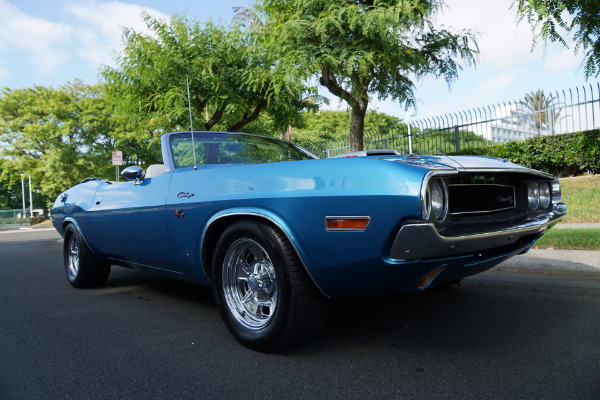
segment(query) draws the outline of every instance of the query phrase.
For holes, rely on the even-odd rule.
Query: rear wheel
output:
[[[65,270],[69,283],[75,287],[80,288],[85,288],[99,286],[105,283],[110,273],[110,264],[98,259],[90,250],[78,230],[73,224],[69,224],[65,230],[64,243],[63,249]]]
[[[213,262],[213,280],[216,301],[225,324],[236,339],[249,348],[267,352],[276,351],[306,340],[318,333],[326,320],[329,306],[328,301],[311,280],[291,244],[281,232],[266,224],[249,220],[235,223],[225,230],[218,241]]]

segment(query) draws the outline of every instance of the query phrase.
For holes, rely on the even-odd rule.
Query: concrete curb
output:
[[[600,223],[558,223],[558,224],[554,226],[554,228],[561,229],[600,229]]]

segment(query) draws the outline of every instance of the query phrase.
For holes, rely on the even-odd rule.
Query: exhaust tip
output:
[[[443,264],[432,270],[425,275],[420,281],[417,286],[418,290],[423,290],[427,288],[448,266],[448,264]]]

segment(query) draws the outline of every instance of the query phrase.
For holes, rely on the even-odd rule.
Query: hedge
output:
[[[557,176],[570,176],[579,175],[587,172],[596,174],[600,172],[600,129],[581,132],[538,137],[480,148],[467,149],[454,154],[473,155],[482,155],[506,159],[515,163],[535,169],[547,172]]]

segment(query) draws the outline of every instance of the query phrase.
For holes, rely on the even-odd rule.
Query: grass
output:
[[[534,248],[545,249],[562,249],[585,250],[600,250],[600,229],[591,228],[589,229],[555,229],[550,230],[535,243]]]
[[[563,219],[563,223],[600,222],[600,175],[585,176],[565,178],[560,179],[562,194],[562,200],[567,206],[567,214]]]
[[[584,176],[564,178],[560,179],[562,194],[562,200],[567,206],[567,214],[563,219],[561,224],[570,223],[588,223],[593,222],[600,223],[600,175],[591,175],[589,176]],[[591,228],[587,229],[561,229],[556,227],[546,233],[541,239],[536,242],[534,248],[546,249],[550,248],[559,249],[590,250],[600,250],[600,229]]]

